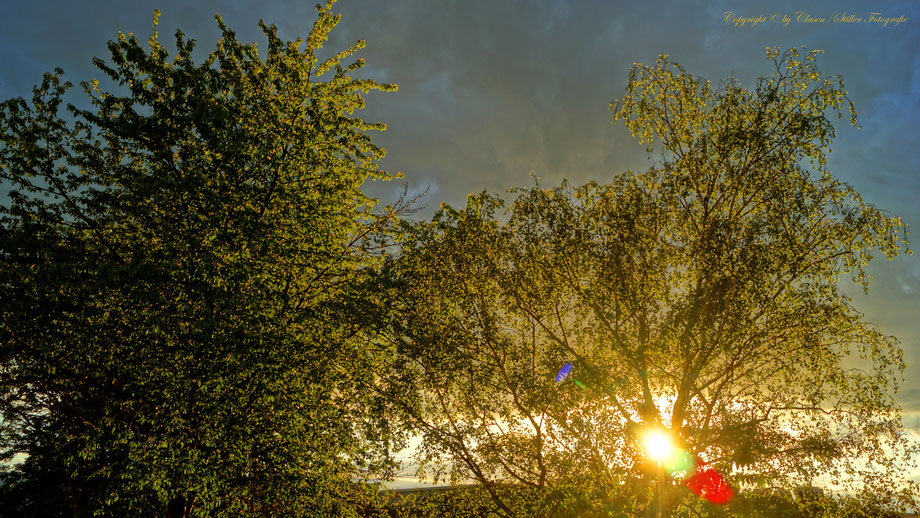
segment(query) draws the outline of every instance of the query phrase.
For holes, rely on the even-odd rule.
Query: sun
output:
[[[642,435],[642,442],[649,458],[659,463],[661,463],[669,459],[673,456],[675,449],[674,443],[670,435],[666,430],[659,428],[649,428]]]

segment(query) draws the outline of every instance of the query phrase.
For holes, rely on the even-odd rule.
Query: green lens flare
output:
[[[690,475],[694,467],[693,457],[687,451],[680,449],[675,449],[671,456],[665,462],[665,467],[671,477],[677,480],[682,480]]]

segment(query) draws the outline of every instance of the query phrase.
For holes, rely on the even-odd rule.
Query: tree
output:
[[[62,107],[68,87],[60,70],[46,76],[29,103],[19,97],[0,104],[0,174],[10,197],[0,209],[0,371],[1,453],[9,461],[3,489],[4,514],[51,516],[180,516],[311,515],[325,511],[345,514],[364,489],[350,481],[366,471],[386,468],[385,446],[366,442],[384,436],[384,421],[337,364],[361,348],[354,325],[340,311],[375,265],[375,248],[395,209],[379,212],[359,188],[366,179],[392,178],[375,164],[384,154],[365,132],[385,128],[353,116],[370,90],[396,90],[394,86],[351,77],[364,61],[342,64],[363,42],[321,61],[316,55],[339,18],[328,1],[304,41],[282,42],[273,26],[260,25],[269,43],[261,58],[255,44],[241,43],[217,16],[223,38],[201,64],[192,60],[194,41],[177,32],[174,58],[160,42],[155,29],[146,49],[134,37],[121,34],[109,46],[111,60],[93,62],[115,84],[110,91],[97,81],[83,84],[93,108]]]
[[[491,194],[471,195],[462,211],[444,205],[431,221],[410,226],[401,254],[390,259],[384,275],[394,292],[383,335],[394,352],[389,372],[375,387],[394,401],[407,425],[422,430],[421,461],[484,484],[504,514],[514,514],[496,489],[506,482],[556,492],[581,487],[605,488],[609,499],[633,499],[638,514],[656,509],[655,469],[643,454],[636,435],[645,427],[665,427],[687,452],[703,456],[738,487],[809,484],[819,474],[834,482],[894,492],[899,462],[911,458],[892,393],[905,366],[897,342],[864,320],[837,283],[842,274],[868,290],[865,265],[879,252],[891,259],[906,247],[906,229],[901,220],[863,201],[857,192],[832,176],[825,163],[834,131],[828,114],[854,113],[841,80],[821,74],[815,64],[817,52],[767,50],[775,70],[749,91],[732,78],[715,87],[662,56],[654,66],[634,65],[624,97],[611,107],[638,140],[662,155],[648,172],[617,174],[609,184],[521,189],[503,216],[501,198]],[[671,480],[663,498],[666,507],[699,505]],[[553,375],[569,361],[578,384],[556,382]]]

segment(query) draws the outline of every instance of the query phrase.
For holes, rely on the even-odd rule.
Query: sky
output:
[[[823,48],[818,64],[825,73],[841,74],[858,113],[861,130],[840,121],[828,165],[838,178],[853,185],[868,202],[900,216],[920,236],[920,100],[920,3],[913,1],[717,1],[469,0],[340,0],[334,9],[343,15],[326,48],[340,50],[360,39],[366,40],[366,76],[400,85],[397,93],[371,93],[363,118],[386,122],[388,130],[374,137],[388,152],[383,168],[404,171],[411,192],[427,191],[428,214],[443,201],[460,207],[469,193],[531,185],[531,170],[548,186],[565,178],[576,185],[593,179],[604,183],[619,171],[647,169],[653,162],[621,123],[613,126],[609,103],[624,94],[629,67],[635,62],[653,63],[659,54],[668,54],[692,73],[716,82],[734,74],[749,88],[757,77],[771,73],[763,52],[766,46]],[[0,3],[0,99],[28,94],[43,72],[59,65],[72,82],[100,76],[91,66],[92,57],[107,57],[106,43],[119,31],[149,37],[154,9],[160,9],[160,40],[170,44],[176,28],[198,41],[202,52],[212,47],[219,33],[213,16],[218,12],[242,40],[264,43],[256,21],[276,24],[284,39],[306,35],[315,18],[314,1],[276,0],[263,1],[97,0]],[[889,261],[881,257],[869,267],[874,279],[870,294],[848,288],[855,306],[873,323],[901,340],[908,366],[897,400],[903,407],[905,423],[920,434],[920,253]],[[371,193],[390,200],[400,187],[390,184],[370,186]],[[861,17],[860,22],[835,22],[834,17]]]

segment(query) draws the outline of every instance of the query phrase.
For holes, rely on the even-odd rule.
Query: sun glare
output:
[[[658,428],[653,428],[646,431],[643,435],[643,441],[648,457],[657,462],[661,463],[671,458],[674,452],[674,445],[670,436],[665,430]]]

